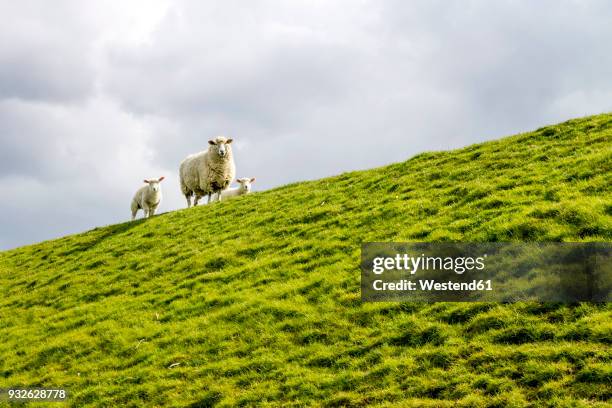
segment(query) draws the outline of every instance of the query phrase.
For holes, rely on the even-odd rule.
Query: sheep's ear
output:
[[[216,145],[216,142],[212,140],[210,140],[207,142],[211,145]]]
[[[255,182],[256,178],[254,177],[250,179],[251,184],[252,183]]]
[[[150,183],[150,180],[144,179],[146,180],[142,180],[146,183]]]
[[[233,139],[230,138],[226,140],[226,144],[231,144],[233,140]]]
[[[160,182],[164,180],[165,178],[165,176],[161,176],[158,180],[158,182]]]

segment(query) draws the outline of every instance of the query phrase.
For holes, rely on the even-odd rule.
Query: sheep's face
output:
[[[160,185],[161,181],[163,181],[165,177],[164,178],[163,176],[158,179],[154,179],[146,180],[143,181],[149,185],[149,190],[156,193],[160,191]]]
[[[228,156],[231,152],[231,147],[232,139],[228,139],[224,137],[218,137],[213,140],[209,140],[209,146],[210,144],[209,150],[215,153],[222,158]]]
[[[149,183],[149,189],[154,192],[159,192],[160,188],[160,186],[158,182],[151,182],[153,183]]]
[[[251,185],[255,180],[255,178],[240,178],[236,180],[239,184],[240,185],[240,189],[248,194],[251,190]]]

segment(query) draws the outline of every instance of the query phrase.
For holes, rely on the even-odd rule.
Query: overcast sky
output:
[[[0,249],[6,249],[129,219],[131,197],[144,178],[165,175],[162,212],[184,207],[178,184],[178,165],[186,155],[207,148],[207,140],[218,135],[233,136],[238,177],[257,176],[254,188],[264,190],[293,181],[310,179],[402,161],[421,151],[454,148],[531,129],[570,118],[612,110],[612,2],[596,1],[310,1],[54,1],[0,0]]]

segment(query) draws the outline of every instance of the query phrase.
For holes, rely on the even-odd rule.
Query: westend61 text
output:
[[[491,280],[474,280],[470,282],[455,282],[451,281],[443,282],[438,282],[434,280],[418,280],[417,282],[403,279],[395,282],[386,282],[382,280],[375,280],[372,285],[373,289],[377,291],[412,291],[416,290],[429,291],[433,290],[438,291],[489,291],[493,290],[492,284]]]

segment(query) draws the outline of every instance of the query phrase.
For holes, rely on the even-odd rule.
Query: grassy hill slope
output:
[[[168,213],[147,220],[114,225],[0,254],[0,386],[51,386],[68,388],[71,406],[309,406],[529,406],[604,406],[612,396],[612,307],[607,304],[430,304],[396,303],[361,304],[359,288],[360,242],[370,241],[612,241],[612,115],[598,115],[450,152],[423,153],[403,163],[283,187],[227,202]]]

